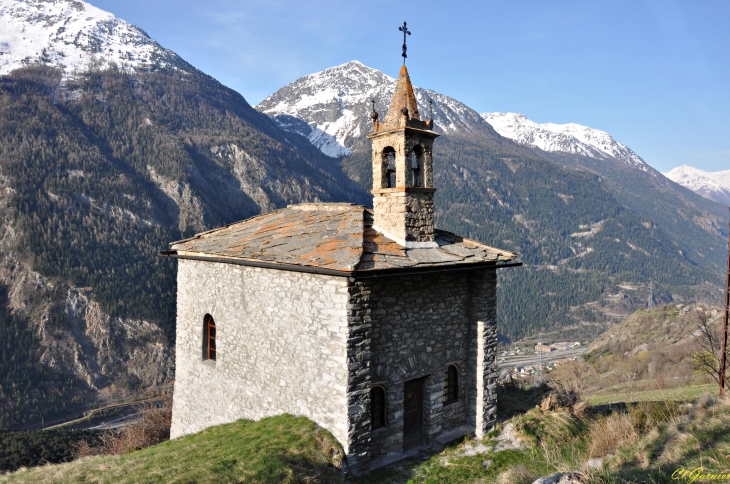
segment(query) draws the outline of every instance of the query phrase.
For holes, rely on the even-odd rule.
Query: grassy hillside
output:
[[[285,415],[254,422],[242,420],[124,455],[91,457],[68,463],[38,467],[0,476],[0,483],[44,483],[67,482],[107,483],[234,483],[266,484],[270,483],[435,484],[530,484],[539,477],[559,472],[576,471],[582,473],[585,484],[635,484],[672,482],[672,474],[678,469],[701,469],[704,474],[726,472],[730,450],[730,401],[720,401],[704,396],[687,405],[671,401],[648,402],[612,410],[590,407],[581,402],[555,405],[556,399],[533,399],[545,393],[513,386],[511,401],[524,400],[525,408],[504,422],[483,441],[466,440],[434,455],[423,455],[368,474],[343,480],[339,467],[343,451],[332,436],[306,419]]]
[[[209,483],[232,482],[263,483],[319,483],[340,482],[341,474],[337,466],[341,465],[342,449],[331,435],[307,419],[284,415],[254,422],[241,420],[231,424],[210,428],[197,434],[166,442],[150,448],[119,456],[102,456],[85,458],[65,464],[32,468],[0,477],[0,483],[46,483],[69,482],[104,483]]]
[[[718,383],[697,365],[697,358],[706,348],[706,341],[701,332],[703,318],[714,341],[719,342],[719,333],[722,313],[712,308],[684,308],[680,311],[674,304],[645,310],[639,310],[595,339],[580,359],[559,365],[549,375],[550,379],[576,391],[593,404],[663,400],[689,401],[704,393],[714,392]],[[720,348],[717,344],[709,363],[714,364],[719,360]]]

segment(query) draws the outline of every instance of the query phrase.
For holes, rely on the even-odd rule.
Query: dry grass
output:
[[[538,477],[527,469],[527,468],[521,465],[517,465],[513,467],[497,476],[497,484],[530,484]]]
[[[614,413],[605,418],[598,419],[591,424],[589,428],[590,458],[599,457],[603,457],[610,454],[615,454],[617,449],[621,446],[626,445],[630,445],[637,441],[639,435],[634,426],[630,415],[621,413]]]
[[[580,397],[577,391],[573,390],[566,390],[563,386],[558,383],[557,388],[552,391],[544,398],[540,404],[540,408],[544,411],[551,411],[561,409],[572,408],[580,402]]]
[[[75,450],[75,458],[102,455],[120,455],[149,447],[168,440],[170,435],[171,415],[171,406],[169,400],[164,400],[162,408],[157,408],[154,403],[147,403],[140,411],[140,419],[118,431],[108,431],[100,436],[98,445],[91,446],[85,441],[80,441]]]

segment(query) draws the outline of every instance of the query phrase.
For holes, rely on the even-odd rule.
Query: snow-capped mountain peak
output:
[[[708,172],[687,165],[683,165],[673,169],[665,174],[666,177],[683,186],[708,199],[716,201],[730,206],[730,170],[719,171],[715,172]]]
[[[111,63],[135,69],[170,66],[186,69],[190,66],[174,53],[162,47],[148,36],[144,31],[109,13],[80,0],[0,0],[0,75],[24,66],[42,64],[63,68],[65,77],[76,71],[84,71],[95,64],[104,67]]]
[[[563,124],[547,123],[539,124],[518,113],[500,112],[486,113],[480,115],[501,135],[522,144],[538,148],[548,152],[561,152],[577,154],[594,158],[613,158],[646,171],[649,169],[648,165],[635,153],[631,149],[615,140],[606,132],[573,123]]]
[[[284,87],[261,102],[257,109],[275,119],[279,126],[286,130],[296,132],[306,137],[325,154],[334,157],[347,156],[362,143],[363,135],[370,131],[371,100],[375,100],[375,106],[381,120],[385,118],[395,84],[396,79],[357,61],[350,62],[305,76]],[[413,87],[419,111],[424,119],[430,118],[432,109],[436,129],[442,132],[470,131],[476,125],[487,125],[474,110],[453,99],[430,90]],[[412,79],[418,80],[418,72],[410,74]]]

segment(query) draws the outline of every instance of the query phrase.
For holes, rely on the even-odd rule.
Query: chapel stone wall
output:
[[[178,276],[176,370],[171,437],[194,433],[210,426],[231,422],[241,418],[256,419],[285,413],[306,416],[331,432],[347,448],[348,437],[346,388],[348,383],[347,342],[348,333],[347,318],[348,287],[346,278],[190,260],[178,260]],[[202,360],[203,317],[207,313],[214,317],[217,329],[217,357],[215,363]]]
[[[467,426],[481,435],[495,423],[496,411],[496,273],[492,270],[432,275],[369,279],[358,282],[351,287],[351,309],[348,313],[351,327],[350,362],[351,385],[348,389],[351,422],[348,460],[361,472],[397,458],[403,452],[403,391],[405,381],[424,377],[424,445],[433,444],[438,436]],[[369,390],[374,386],[382,386],[386,391],[386,427],[371,432]],[[459,371],[459,402],[444,405],[444,379],[449,364],[455,364]],[[357,338],[352,338],[353,327],[357,332]]]

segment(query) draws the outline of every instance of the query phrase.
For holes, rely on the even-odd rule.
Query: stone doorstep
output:
[[[432,446],[436,451],[440,452],[450,443],[463,438],[468,435],[475,435],[475,427],[463,426],[449,432],[446,432],[436,437],[433,442]]]
[[[417,456],[420,452],[426,452],[430,453],[443,451],[445,446],[468,435],[474,435],[475,431],[473,427],[463,426],[449,432],[442,433],[434,439],[431,445],[425,444],[402,453],[393,452],[374,460],[370,463],[369,472],[381,468],[405,459]]]
[[[374,460],[370,464],[369,472],[386,466],[407,458],[414,457],[429,447],[427,445],[423,445],[404,452],[392,452],[384,456]]]

